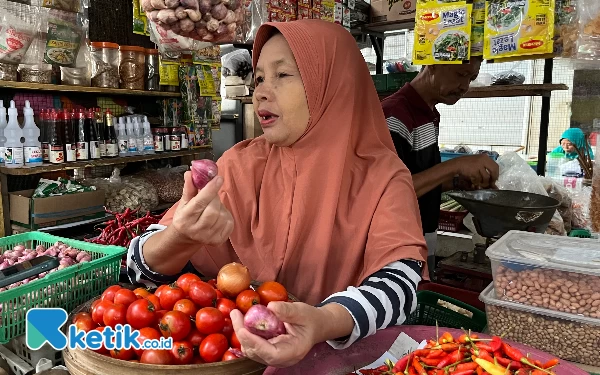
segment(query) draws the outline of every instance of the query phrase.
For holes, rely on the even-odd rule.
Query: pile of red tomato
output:
[[[259,304],[267,305],[270,301],[288,301],[288,293],[284,286],[274,281],[262,283],[256,290],[248,289],[228,299],[216,286],[216,279],[205,283],[196,275],[188,273],[179,277],[175,283],[161,286],[153,293],[143,288],[131,290],[115,285],[106,289],[100,298],[92,304],[90,313],[82,312],[75,315],[73,321],[77,328],[87,332],[91,330],[103,331],[106,326],[114,327],[119,324],[129,324],[132,328],[140,331],[139,341],[172,337],[174,344],[172,350],[158,350],[154,349],[142,350],[131,349],[125,350],[108,350],[103,347],[95,352],[118,359],[148,364],[175,365],[210,363],[231,360],[242,357],[241,346],[234,331],[230,316],[232,309],[239,309],[244,315],[252,305]]]

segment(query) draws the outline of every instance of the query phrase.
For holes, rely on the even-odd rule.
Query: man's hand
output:
[[[479,189],[494,188],[499,175],[499,165],[486,154],[475,155],[465,156],[453,159],[451,162],[455,164],[458,175],[470,181],[472,189]]]

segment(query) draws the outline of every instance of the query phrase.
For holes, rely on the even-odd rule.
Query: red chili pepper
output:
[[[505,358],[505,356],[503,352],[501,351],[494,351],[494,357],[497,358]]]
[[[390,368],[386,365],[382,365],[375,369],[376,370],[386,372],[390,370]]]
[[[412,363],[412,360],[414,356],[414,353],[410,353],[405,356],[399,360],[398,360],[394,366],[392,371],[395,373],[400,372],[404,373],[407,369],[409,363]]]
[[[492,363],[494,363],[494,359],[493,358],[488,351],[484,350],[480,350],[479,353],[478,358],[480,358]]]
[[[459,349],[460,346],[458,344],[454,343],[445,343],[447,344],[443,344],[436,346],[438,347],[434,347],[434,349],[440,349],[446,352],[453,352],[458,349]]]
[[[543,365],[539,360],[535,359],[532,363],[536,366],[542,368],[543,368]]]
[[[410,366],[408,369],[408,375],[419,375],[413,366]]]
[[[458,371],[457,372],[470,370],[471,371],[475,371],[478,366],[479,368],[479,365],[477,363],[473,362],[470,362],[466,363],[462,363],[457,365],[454,371]]]
[[[459,371],[461,372],[456,371],[450,372],[450,375],[470,375],[476,370],[467,370],[463,371]]]
[[[509,365],[506,367],[512,370],[515,370],[520,369],[524,366],[519,362],[515,361],[511,361]]]
[[[451,343],[454,342],[454,339],[452,335],[448,332],[444,332],[442,336],[440,337],[439,342],[441,344]]]
[[[420,357],[419,360],[428,366],[436,366],[441,362],[442,358],[426,358]]]
[[[483,370],[479,365],[476,370],[476,374],[478,375],[482,375],[484,371]]]
[[[497,336],[493,336],[490,345],[492,349],[490,352],[493,352],[500,351],[500,350],[502,346],[502,340],[501,338]]]
[[[458,343],[465,344],[468,342],[470,342],[469,336],[466,334],[462,334],[457,340]]]
[[[426,371],[421,364],[418,357],[415,356],[413,359],[412,364],[414,367],[418,375],[427,375],[427,373]]]
[[[500,357],[500,358],[497,357],[495,358],[498,363],[499,364],[503,367],[505,367],[505,368],[510,365],[512,361],[509,359]]]
[[[432,350],[427,356],[427,358],[441,358],[445,356],[446,356],[446,352],[445,352],[442,350]]]
[[[527,370],[525,368],[522,368],[518,369],[515,373],[515,375],[527,375]]]
[[[479,348],[477,349],[482,349],[488,351],[488,352],[492,352],[494,351],[492,347],[490,345],[481,343],[477,343],[476,346]]]
[[[516,361],[521,361],[524,357],[522,353],[518,350],[512,347],[506,343],[502,343],[502,349],[507,356],[512,359]]]
[[[414,352],[414,355],[420,357],[425,357],[432,351],[429,349],[419,349]]]
[[[553,358],[555,359],[552,359],[547,362],[542,366],[539,366],[545,369],[549,369],[554,367],[558,365],[559,364],[559,360],[557,358]]]
[[[540,370],[536,369],[531,372],[531,375],[548,375],[548,374]]]
[[[439,368],[443,368],[449,365],[459,362],[464,359],[464,354],[461,350],[456,350],[456,351],[445,357],[437,366]]]

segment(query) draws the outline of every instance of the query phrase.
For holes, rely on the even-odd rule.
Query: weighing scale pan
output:
[[[516,191],[500,190],[480,190],[478,191],[464,191],[447,193],[451,197],[464,207],[474,216],[474,221],[478,232],[481,236],[489,238],[498,238],[511,230],[516,230],[540,233],[545,232],[556,210],[560,203],[555,199],[541,195]]]

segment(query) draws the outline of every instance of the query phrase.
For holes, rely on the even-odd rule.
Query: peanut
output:
[[[554,310],[591,317],[600,316],[598,309],[600,305],[600,277],[592,275],[587,275],[564,271],[541,268],[530,270],[515,271],[504,266],[498,266],[495,278],[495,287],[496,295],[500,299],[548,308]]]
[[[542,350],[567,361],[571,361],[594,366],[597,365],[598,347],[600,343],[600,325],[587,324],[530,313],[488,304],[486,308],[489,329],[491,334],[498,335],[506,333],[506,338]],[[595,318],[599,313],[594,313]]]

